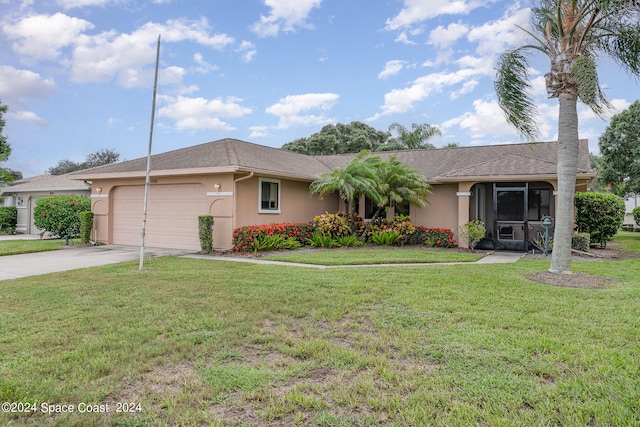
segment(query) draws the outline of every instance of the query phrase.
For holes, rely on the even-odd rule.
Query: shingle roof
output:
[[[513,144],[482,146],[474,146],[420,150],[411,150],[391,152],[373,153],[384,158],[394,156],[399,160],[419,171],[432,182],[443,181],[458,181],[462,179],[491,178],[498,176],[508,178],[509,176],[518,177],[530,175],[555,175],[557,171],[557,142],[540,142],[529,144]],[[591,174],[587,140],[580,140],[580,149],[578,163],[578,174]],[[318,157],[331,168],[343,167],[354,155],[336,155]]]
[[[69,174],[61,175],[49,175],[45,174],[23,179],[17,180],[0,190],[0,194],[5,193],[33,191],[77,191],[90,190],[90,185],[81,180],[71,178]]]
[[[160,171],[170,171],[176,175],[182,171],[186,174],[195,169],[213,173],[223,171],[253,171],[280,176],[312,180],[329,171],[326,166],[316,158],[275,148],[264,146],[235,139],[223,139],[151,156],[151,168],[156,174]],[[147,158],[137,159],[103,166],[75,173],[86,179],[97,178],[106,174],[115,175],[140,172],[146,172]]]
[[[309,156],[233,139],[224,139],[158,154],[152,156],[151,167],[154,174],[170,173],[177,174],[249,171],[304,180],[314,180],[336,167],[342,167],[353,158],[354,154],[323,156]],[[530,144],[517,144],[463,147],[374,153],[384,158],[392,156],[419,171],[432,182],[499,177],[521,177],[535,175],[551,176],[556,174],[557,142],[541,142]],[[93,179],[104,177],[142,176],[146,171],[146,157],[77,172],[72,175],[84,179]],[[591,175],[587,140],[581,140],[577,174]]]

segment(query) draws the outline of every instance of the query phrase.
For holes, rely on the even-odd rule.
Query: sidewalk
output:
[[[265,265],[271,265],[290,266],[320,269],[349,268],[376,267],[421,266],[452,265],[492,264],[514,263],[523,257],[526,253],[516,252],[501,252],[494,251],[479,260],[475,262],[457,262],[435,263],[403,263],[381,264],[349,265],[335,265],[331,266],[312,264],[297,263],[267,260],[263,260],[252,258],[213,256],[200,254],[192,254],[184,255],[184,257],[211,260],[249,263]]]

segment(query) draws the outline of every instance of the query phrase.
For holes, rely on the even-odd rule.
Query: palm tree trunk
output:
[[[574,202],[579,145],[578,132],[577,95],[570,93],[560,93],[559,100],[558,146],[557,148],[558,202],[555,226],[552,258],[550,272],[564,274],[571,274],[571,243],[573,231],[574,215]]]

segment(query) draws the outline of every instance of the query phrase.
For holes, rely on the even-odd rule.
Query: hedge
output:
[[[202,252],[207,253],[211,253],[213,250],[213,232],[214,220],[213,216],[209,215],[198,216],[199,228],[198,227],[200,244]]]
[[[263,236],[283,235],[286,238],[293,238],[301,244],[304,245],[311,236],[314,230],[313,223],[282,223],[280,224],[272,224],[245,226],[239,227],[234,230],[232,237],[234,251],[241,252],[250,252],[254,250],[253,242]]]
[[[37,228],[47,231],[54,236],[61,237],[66,235],[71,236],[79,235],[80,229],[80,223],[79,212],[91,211],[91,200],[86,197],[71,195],[53,196],[43,197],[37,200],[34,210],[34,223]]]
[[[584,233],[589,233],[591,243],[598,243],[602,248],[606,247],[606,243],[617,233],[623,223],[625,211],[625,205],[623,199],[613,194],[589,192],[575,193],[575,209],[576,223],[578,227],[578,231]]]
[[[17,224],[17,208],[14,206],[7,206],[3,207],[0,207],[0,230],[3,232],[7,232],[11,233],[16,230]]]

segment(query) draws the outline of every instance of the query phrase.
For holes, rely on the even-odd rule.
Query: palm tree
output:
[[[534,121],[535,109],[528,92],[528,62],[525,54],[533,50],[544,54],[550,59],[550,71],[545,75],[546,87],[549,96],[559,100],[558,140],[558,202],[552,259],[550,271],[556,273],[571,273],[571,244],[578,149],[578,131],[577,100],[579,99],[597,114],[603,116],[608,106],[599,84],[596,68],[596,59],[604,55],[608,56],[633,75],[640,76],[640,4],[638,0],[540,0],[539,7],[532,8],[532,29],[524,30],[532,39],[533,43],[502,53],[498,64],[495,85],[499,103],[506,115],[508,122],[515,126],[522,135],[533,141],[537,131]]]
[[[441,132],[439,128],[428,124],[412,124],[412,127],[410,131],[400,123],[394,122],[389,127],[389,132],[397,131],[398,136],[390,141],[387,145],[380,147],[378,151],[403,150],[428,149],[436,148],[431,144],[426,141],[434,136],[440,136]]]
[[[381,196],[378,191],[378,182],[374,170],[376,164],[380,162],[379,157],[365,157],[369,155],[371,151],[362,151],[343,168],[335,168],[329,174],[324,174],[318,179],[310,184],[310,189],[311,193],[318,193],[321,198],[338,191],[339,196],[345,203],[347,214],[351,213],[352,202],[362,194],[379,204]],[[348,216],[353,219],[353,214]]]
[[[421,207],[427,205],[427,196],[430,192],[431,187],[424,176],[418,171],[402,163],[395,156],[391,156],[387,161],[379,163],[374,170],[378,184],[378,191],[381,197],[378,204],[378,208],[372,219],[374,220],[388,207],[403,203]]]

